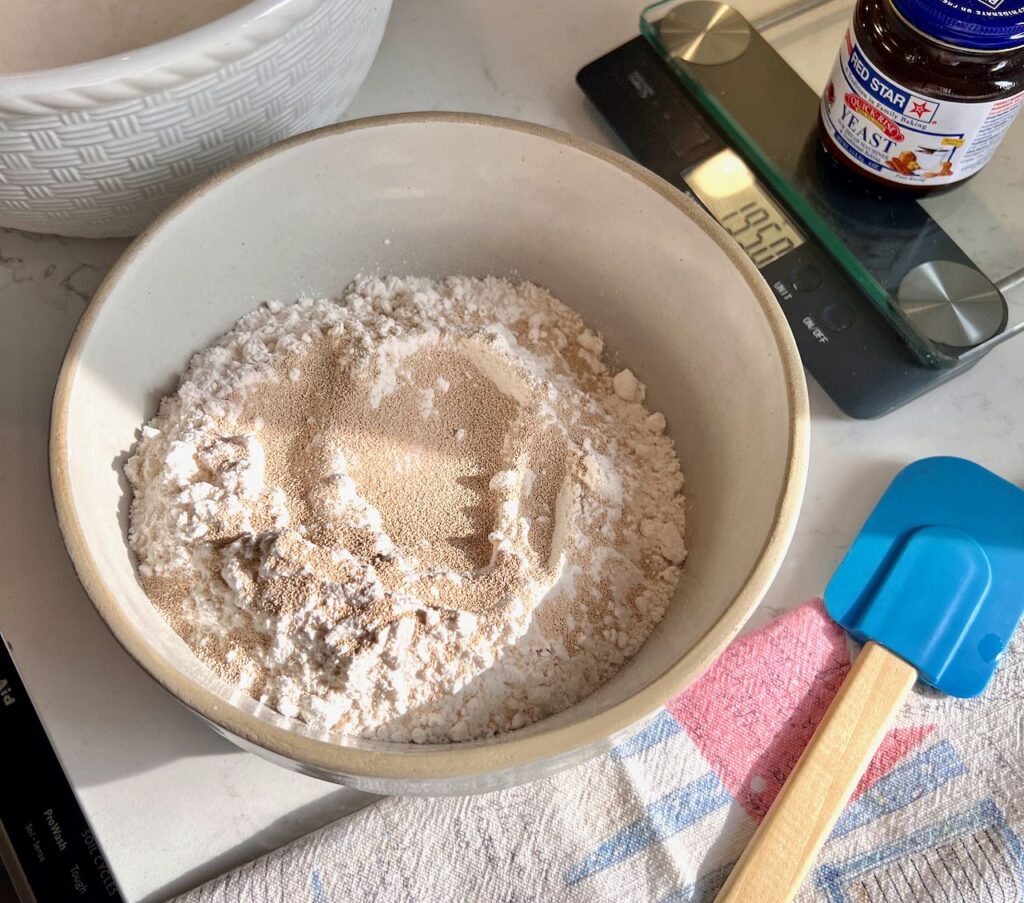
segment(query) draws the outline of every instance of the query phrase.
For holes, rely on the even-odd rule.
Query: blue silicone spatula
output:
[[[716,899],[718,903],[778,903],[793,899],[895,716],[918,679],[956,697],[973,697],[983,692],[1024,611],[1024,491],[972,462],[946,456],[917,461],[900,472],[882,497],[825,590],[826,611],[857,640],[866,643],[805,750]]]

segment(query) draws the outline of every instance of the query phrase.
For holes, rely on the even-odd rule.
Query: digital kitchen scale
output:
[[[806,368],[843,411],[859,419],[880,416],[963,372],[995,344],[1024,329],[1024,303],[1009,305],[1003,293],[916,200],[875,187],[835,164],[822,149],[817,132],[818,97],[751,24],[728,5],[710,0],[666,0],[643,10],[640,36],[581,69],[576,80],[637,160],[696,199],[743,248],[772,288],[791,325]]]

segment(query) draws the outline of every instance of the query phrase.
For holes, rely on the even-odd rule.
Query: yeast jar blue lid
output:
[[[896,9],[913,27],[940,42],[971,50],[992,51],[1024,49],[1024,0],[892,0]]]

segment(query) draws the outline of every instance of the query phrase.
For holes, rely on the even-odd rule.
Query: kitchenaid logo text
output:
[[[14,704],[16,700],[9,686],[9,681],[0,677],[0,701],[5,706]]]

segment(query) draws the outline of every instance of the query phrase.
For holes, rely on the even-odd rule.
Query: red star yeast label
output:
[[[990,103],[961,103],[922,96],[890,78],[866,57],[849,29],[821,101],[822,120],[837,149],[864,170],[887,181],[906,184],[941,185],[962,180],[985,166],[1024,102],[1024,93]]]

